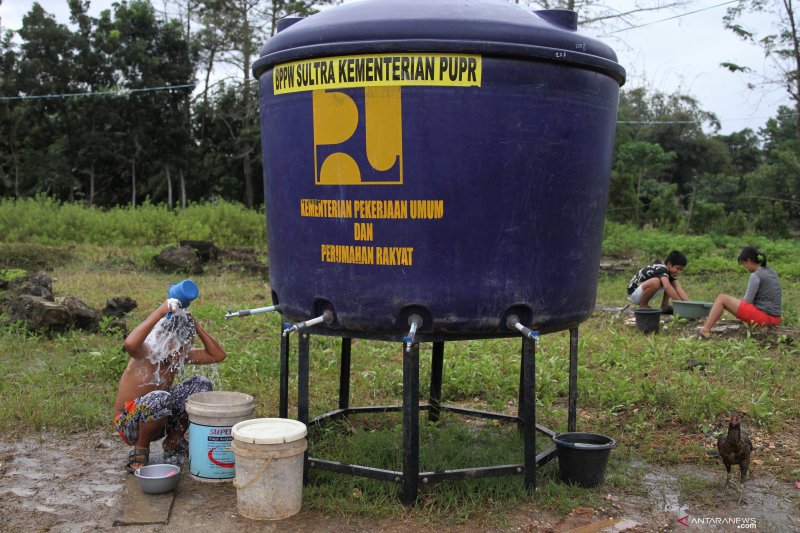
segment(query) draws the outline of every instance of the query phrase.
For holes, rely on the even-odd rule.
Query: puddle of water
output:
[[[99,484],[95,483],[91,487],[93,491],[100,492],[106,492],[110,493],[115,492],[122,489],[123,485],[121,484]]]
[[[738,483],[733,491],[724,489],[725,471],[720,464],[719,472],[690,465],[663,467],[633,461],[633,467],[643,470],[642,483],[657,511],[671,515],[676,523],[690,527],[680,530],[693,531],[728,531],[751,527],[760,532],[775,532],[800,531],[800,498],[792,484],[779,481],[761,472],[755,474],[746,484],[744,501],[738,505]],[[701,502],[681,501],[689,499],[680,495],[680,476],[693,476],[707,482],[709,491],[713,491],[712,499],[717,503],[713,508],[709,508]]]
[[[83,533],[87,531],[95,531],[99,529],[98,524],[94,522],[82,522],[80,523],[64,523],[58,524],[48,529],[49,533]]]
[[[36,512],[57,513],[57,509],[45,506],[37,502],[31,502],[27,501],[23,502],[23,506],[29,509],[35,510]]]
[[[11,493],[17,496],[22,497],[30,497],[36,494],[36,491],[31,489],[18,487],[12,487],[7,489],[0,491],[0,494]]]
[[[103,498],[97,499],[96,502],[106,506],[106,507],[118,509],[118,498],[116,494],[114,494]]]
[[[45,503],[50,504],[48,505],[63,506],[74,505],[74,496],[71,494],[58,494],[54,495],[50,495],[44,498]]]
[[[633,464],[635,468],[643,468],[645,472],[642,478],[642,483],[647,491],[651,500],[655,504],[658,511],[672,515],[676,521],[687,515],[688,509],[688,505],[680,503],[678,490],[679,484],[678,476],[672,471],[661,469],[656,470],[651,466],[635,460]]]
[[[98,471],[86,470],[82,455],[81,459],[64,456],[61,452],[48,449],[52,441],[28,438],[6,444],[8,462],[4,465],[2,494],[8,494],[19,499],[17,505],[29,511],[57,516],[63,520],[65,508],[80,512],[97,509],[98,505],[103,508],[114,507],[122,490],[120,468],[101,460],[97,464]],[[90,456],[96,452],[105,456],[105,451],[113,449],[112,440],[101,438],[88,441]],[[87,529],[77,524],[66,522],[50,531],[84,531],[97,529],[96,523]]]
[[[16,469],[16,468],[8,471],[5,476],[9,477],[16,476],[23,477],[32,480],[50,479],[54,476],[48,473],[34,471],[30,469]]]

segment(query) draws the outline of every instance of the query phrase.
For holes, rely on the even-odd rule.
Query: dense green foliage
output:
[[[281,17],[313,14],[314,7],[332,0],[229,2],[171,0],[155,7],[149,0],[119,1],[96,17],[89,15],[89,1],[62,0],[70,5],[70,25],[57,21],[36,2],[24,16],[21,28],[0,29],[0,196],[21,198],[44,192],[66,202],[77,200],[96,206],[137,205],[147,201],[185,206],[189,202],[219,197],[255,206],[262,197],[257,91],[250,70],[255,57]],[[215,67],[225,72],[225,81],[219,83],[212,77]]]
[[[741,235],[749,231],[775,237],[784,237],[800,227],[800,174],[797,163],[800,147],[793,125],[795,113],[784,107],[757,134],[750,128],[728,135],[708,135],[703,127],[715,130],[718,126],[716,117],[702,110],[694,99],[683,95],[649,94],[641,88],[622,92],[616,140],[615,158],[611,176],[608,214],[609,220],[666,228],[680,233]]]
[[[187,239],[210,240],[223,247],[249,246],[256,248],[265,248],[265,219],[263,211],[245,209],[241,204],[223,201],[193,204],[185,209],[170,211],[166,206],[147,203],[135,208],[117,207],[107,210],[66,203],[62,204],[48,197],[41,195],[32,199],[0,200],[0,226],[3,230],[0,241],[46,244],[58,244],[62,243],[129,246],[150,245],[155,246]]]
[[[47,196],[42,195],[28,199],[0,199],[0,242],[6,243],[3,254],[24,254],[23,248],[32,244],[53,246],[49,253],[59,256],[69,255],[60,245],[85,244],[99,246],[111,245],[156,247],[186,239],[209,240],[222,247],[250,247],[263,250],[266,246],[264,211],[247,209],[240,204],[223,201],[198,203],[181,210],[168,210],[166,206],[147,203],[135,208],[117,207],[106,210],[69,203],[60,203]],[[679,249],[688,255],[690,272],[723,272],[736,269],[735,258],[743,245],[755,245],[767,254],[771,265],[784,276],[800,277],[800,247],[795,239],[773,239],[752,233],[739,236],[719,235],[686,235],[666,230],[649,228],[637,229],[635,225],[608,221],[605,226],[603,253],[609,256],[636,256],[643,261],[662,260],[672,249]],[[40,250],[33,246],[33,254]]]
[[[173,206],[221,198],[254,206],[263,198],[256,89],[249,70],[278,19],[290,15],[306,15],[332,0],[252,3],[168,0],[173,16],[165,17],[147,0],[122,1],[96,18],[88,15],[86,5],[78,0],[69,0],[72,25],[60,23],[34,3],[19,29],[0,35],[0,184],[0,197],[26,198],[45,193],[61,201],[78,201],[107,208],[149,202]],[[783,238],[800,228],[800,147],[794,110],[782,107],[773,119],[728,135],[718,135],[719,121],[689,95],[651,92],[636,87],[621,94],[608,212],[610,220],[643,226],[652,225],[681,233],[741,235],[747,231]],[[221,62],[233,66],[234,78],[215,85],[210,75]],[[569,3],[588,25],[598,5]],[[772,57],[783,57],[792,36],[783,31],[780,49],[772,49]],[[794,90],[792,68],[787,68],[787,85]],[[50,98],[46,95],[87,94],[94,96]],[[750,1],[735,6],[739,13]]]
[[[694,273],[737,272],[736,258],[742,247],[749,245],[755,246],[767,254],[768,264],[785,277],[800,278],[800,247],[797,239],[774,239],[754,234],[740,236],[716,235],[685,235],[657,229],[637,229],[631,225],[606,222],[602,253],[613,256],[639,257],[641,261],[663,261],[669,252],[676,249],[685,253],[689,261],[687,272]]]

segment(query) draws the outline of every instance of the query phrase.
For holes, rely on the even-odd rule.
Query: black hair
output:
[[[672,250],[667,256],[663,264],[671,264],[675,266],[686,266],[688,262],[686,256],[681,252],[676,250]]]
[[[737,260],[740,263],[746,260],[749,260],[762,266],[767,266],[767,261],[766,254],[762,253],[756,248],[752,246],[746,246],[742,248]]]

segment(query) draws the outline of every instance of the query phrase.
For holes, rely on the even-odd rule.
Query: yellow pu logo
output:
[[[403,164],[401,88],[431,86],[473,88],[482,86],[482,59],[480,55],[406,53],[402,54],[371,54],[307,59],[276,65],[272,77],[273,95],[281,95],[311,91],[312,99],[315,181],[316,185],[403,185]]]
[[[320,89],[312,91],[315,174],[315,184],[322,185],[401,185],[403,181],[402,127],[401,86],[378,86],[349,90],[349,94],[340,90]],[[360,97],[359,91],[363,91],[363,101]]]

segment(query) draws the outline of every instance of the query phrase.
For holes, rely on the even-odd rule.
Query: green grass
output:
[[[143,245],[162,245],[188,239],[199,240],[212,240],[220,247],[246,246],[265,247],[265,219],[263,211],[249,210],[239,204],[222,201],[194,204],[185,209],[169,211],[166,206],[147,203],[136,208],[118,207],[107,210],[85,207],[78,204],[63,204],[41,194],[35,198],[21,199],[0,199],[0,239],[8,243],[21,242],[45,245],[75,243],[130,246]]]
[[[420,420],[420,470],[429,471],[522,463],[522,440],[515,424],[505,424],[444,413],[439,423],[429,423],[424,413]],[[460,524],[469,521],[499,527],[509,512],[531,502],[531,496],[525,489],[519,476],[459,481],[448,481],[437,484],[421,484],[418,502],[414,515],[421,521]],[[399,415],[353,415],[347,420],[329,424],[309,433],[309,456],[397,471],[402,469],[402,438]],[[408,512],[399,504],[400,484],[311,470],[309,486],[304,489],[311,509],[352,517],[367,515],[377,518],[393,518]],[[562,514],[568,513],[577,506],[595,506],[602,502],[609,488],[624,490],[632,486],[627,452],[624,447],[611,457],[606,487],[587,489],[566,485],[558,481],[557,462],[549,463],[539,470],[535,500],[539,508]],[[537,449],[540,453],[552,445],[551,441],[543,436],[537,436]]]
[[[714,508],[719,502],[719,496],[720,484],[719,479],[709,479],[701,475],[689,473],[683,473],[678,475],[680,501],[689,501],[696,502],[707,508]],[[734,471],[739,470],[734,467]]]
[[[800,420],[800,386],[793,374],[800,347],[792,337],[743,332],[733,338],[704,342],[689,338],[695,324],[677,320],[656,336],[644,336],[610,312],[597,312],[579,328],[579,429],[611,435],[621,443],[612,454],[605,488],[588,490],[565,486],[558,481],[555,462],[542,469],[533,505],[560,514],[579,506],[601,506],[607,490],[633,492],[640,490],[630,456],[661,464],[708,461],[705,451],[695,440],[687,443],[683,438],[718,428],[732,410],[743,414],[747,425],[775,435]],[[18,326],[0,327],[0,431],[7,435],[40,431],[70,432],[110,426],[116,383],[126,361],[120,349],[123,337],[118,331],[94,335],[74,331],[50,338],[30,334]],[[243,391],[255,396],[258,417],[277,415],[280,316],[270,314],[223,321],[226,310],[261,306],[269,299],[269,288],[263,280],[235,273],[196,276],[201,294],[191,309],[224,346],[229,357],[219,365],[199,369],[223,389]],[[446,343],[443,393],[447,402],[511,414],[516,412],[519,363],[519,338]],[[521,446],[513,426],[480,425],[449,413],[440,426],[421,425],[421,468],[431,470],[521,462]],[[76,295],[98,309],[110,296],[129,295],[140,304],[128,320],[133,326],[162,300],[173,276],[133,267],[126,269],[111,268],[93,247],[85,258],[52,270],[56,295]],[[514,509],[531,501],[518,476],[422,486],[420,502],[411,515],[421,521],[485,521],[487,527],[499,527]],[[353,415],[350,425],[333,427],[323,436],[311,434],[311,453],[324,458],[389,469],[400,469],[400,435],[395,416]],[[309,508],[350,517],[395,518],[409,514],[398,502],[398,484],[314,471],[303,500]],[[351,405],[398,405],[402,398],[402,356],[396,344],[354,339],[352,356]],[[537,351],[537,422],[558,431],[566,431],[566,416],[569,333],[559,332],[543,336]],[[312,338],[310,415],[314,417],[337,407],[340,340],[316,335]],[[597,303],[608,306],[623,305],[626,275],[601,278]],[[716,279],[699,274],[685,278],[686,289],[704,295],[715,290]],[[431,345],[421,345],[421,398],[427,398]],[[798,282],[784,282],[786,306],[797,307]],[[705,372],[687,369],[687,359],[707,361]],[[290,414],[295,414],[296,382],[290,381]],[[772,470],[784,478],[793,476],[790,464]],[[289,365],[295,370],[298,362],[294,351]],[[121,257],[122,252],[114,248],[108,255]]]
[[[436,522],[474,520],[496,529],[522,504],[565,514],[577,506],[599,506],[607,490],[639,492],[641,473],[631,458],[664,464],[709,461],[702,444],[703,435],[720,428],[731,412],[743,414],[746,426],[770,436],[793,430],[800,419],[800,386],[794,370],[800,351],[798,337],[743,330],[731,337],[704,343],[690,337],[696,324],[682,319],[669,324],[659,335],[645,336],[611,312],[597,312],[579,328],[579,429],[611,435],[621,444],[611,455],[606,487],[587,491],[558,483],[555,462],[541,469],[537,493],[532,497],[524,491],[520,476],[422,486],[419,505],[410,511],[399,504],[396,484],[314,471],[303,504],[327,513],[392,519],[411,515],[416,520]],[[181,238],[211,238],[220,246],[255,246],[262,235],[236,233],[238,225],[223,222],[229,215],[261,229],[264,216],[232,205],[196,207],[197,211],[174,213],[155,206],[106,212],[58,205],[40,199],[23,202],[0,201],[0,276],[8,281],[26,269],[44,268],[53,277],[56,296],[76,296],[99,310],[111,296],[130,296],[140,304],[127,321],[133,327],[163,300],[175,276],[154,272],[150,260],[165,245]],[[50,337],[32,334],[15,324],[0,327],[0,430],[5,436],[45,430],[60,433],[110,427],[117,380],[126,362],[119,330],[93,335],[74,331]],[[223,321],[226,310],[261,307],[270,301],[269,285],[258,277],[226,272],[195,276],[201,294],[190,310],[223,345],[229,357],[219,365],[202,369],[220,389],[244,391],[256,397],[256,416],[277,416],[280,317],[271,313]],[[692,299],[711,300],[718,293],[742,294],[747,278],[734,259],[741,243],[727,238],[678,236],[609,225],[603,250],[609,254],[631,254],[644,262],[678,247],[689,255],[689,265],[681,279]],[[446,343],[443,394],[446,401],[481,409],[516,414],[520,340],[515,338]],[[421,424],[421,468],[431,470],[521,462],[521,444],[513,426],[503,427],[448,414],[439,425]],[[396,416],[359,415],[310,437],[311,453],[326,458],[389,469],[401,469],[400,436]],[[352,346],[351,406],[400,404],[402,396],[402,354],[397,344],[355,339]],[[559,332],[543,336],[536,355],[537,422],[557,431],[566,430],[569,333]],[[340,340],[318,336],[312,337],[310,415],[314,417],[337,407]],[[800,329],[800,248],[795,241],[767,241],[752,236],[746,241],[763,247],[784,282],[784,325]],[[604,307],[623,306],[630,272],[600,276],[596,302]],[[420,398],[427,398],[431,345],[421,345]],[[781,479],[796,476],[797,464],[774,462],[769,469]],[[36,215],[25,225],[29,234],[9,230],[23,208]],[[88,217],[86,239],[65,227],[72,218]],[[230,228],[230,233],[191,233],[200,222],[214,228]],[[41,231],[33,227],[47,212],[59,222]],[[689,479],[682,490],[703,495],[703,482]],[[295,414],[296,382],[290,381],[290,414]],[[705,370],[689,369],[688,360],[705,362]],[[144,231],[145,221],[165,220]],[[294,351],[289,366],[298,367]]]
[[[0,359],[0,372],[4,377],[0,386],[0,397],[5,407],[3,411],[3,432],[12,434],[19,431],[44,430],[73,431],[100,427],[110,419],[109,398],[113,398],[116,391],[116,382],[127,361],[120,350],[121,342],[106,336],[72,332],[52,338],[38,337],[14,326],[0,329],[0,344],[3,348],[3,355]]]

